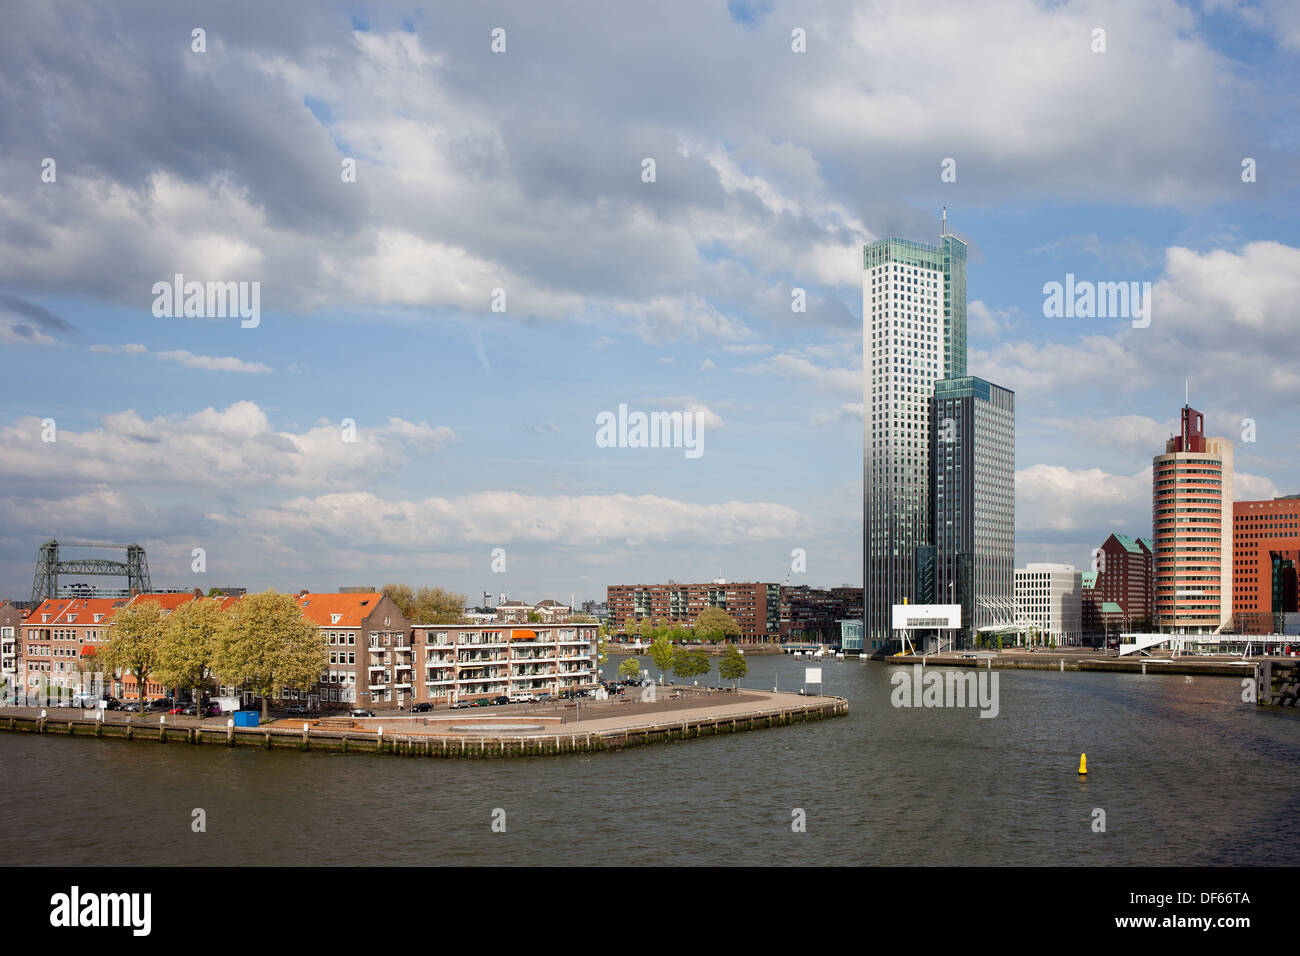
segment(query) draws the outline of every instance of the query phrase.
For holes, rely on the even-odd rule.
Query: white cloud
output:
[[[11,479],[42,481],[209,487],[332,487],[395,472],[407,459],[409,451],[432,451],[444,446],[456,437],[450,428],[389,418],[387,424],[369,427],[359,422],[355,442],[344,441],[341,426],[324,422],[299,434],[273,429],[264,411],[254,402],[240,401],[222,409],[210,407],[189,415],[142,419],[134,410],[105,414],[96,428],[80,431],[60,427],[54,444],[41,442],[42,426],[38,418],[24,418],[0,430],[7,453],[0,462],[0,473]]]
[[[387,500],[365,491],[296,498],[277,507],[260,509],[246,518],[213,513],[209,519],[234,531],[257,530],[283,540],[347,540],[353,547],[415,551],[456,550],[467,544],[483,545],[536,544],[594,547],[610,544],[738,544],[791,536],[804,520],[796,510],[774,503],[733,501],[716,504],[697,504],[651,495],[634,496],[625,494],[546,497],[502,491],[484,491],[452,499],[435,497],[418,500]]]

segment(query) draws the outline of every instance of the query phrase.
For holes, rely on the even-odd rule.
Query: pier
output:
[[[283,719],[256,727],[237,727],[217,721],[168,718],[166,722],[113,711],[89,716],[70,709],[48,709],[43,718],[31,708],[7,708],[0,712],[0,731],[217,746],[391,754],[403,756],[488,758],[567,754],[609,750],[819,721],[848,713],[844,698],[746,690],[737,694],[719,689],[707,693],[695,692],[678,699],[631,707],[624,713],[610,713],[589,704],[590,717],[572,720],[525,712],[480,715],[473,710],[440,711],[421,717],[395,712],[371,718],[333,716],[304,720]],[[683,690],[669,685],[663,691]]]

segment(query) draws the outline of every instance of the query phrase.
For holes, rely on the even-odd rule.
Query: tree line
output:
[[[117,611],[109,627],[107,642],[96,651],[95,659],[104,672],[135,676],[140,707],[143,713],[146,681],[153,679],[167,686],[192,688],[195,705],[202,704],[202,688],[214,679],[220,684],[248,686],[262,698],[262,717],[267,717],[268,699],[277,688],[309,688],[319,682],[329,663],[326,636],[303,616],[295,596],[271,591],[246,595],[228,609],[210,598],[188,601],[167,614],[157,602],[139,600]]]
[[[711,606],[703,609],[692,626],[638,618],[626,625],[626,635],[639,637],[652,643],[663,637],[674,644],[705,643],[714,644],[737,638],[741,635],[741,629],[736,620],[720,608]]]

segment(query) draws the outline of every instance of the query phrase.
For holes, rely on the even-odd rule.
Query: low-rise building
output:
[[[557,697],[566,691],[590,690],[597,686],[597,624],[542,624],[442,625],[417,623],[413,627],[413,645],[418,674],[415,701],[441,706],[499,696],[518,697],[525,695]]]
[[[93,662],[97,647],[108,639],[111,620],[117,608],[127,605],[129,598],[51,598],[41,602],[21,625],[22,641],[21,684],[27,698],[52,701],[95,690],[99,671]]]
[[[413,701],[415,692],[415,665],[410,623],[393,600],[381,592],[299,593],[297,600],[305,618],[317,626],[324,637],[329,653],[327,668],[316,688],[285,689],[277,700],[282,703],[301,703],[310,709],[352,707],[383,709],[406,707]],[[253,696],[245,689],[246,698],[250,704]]]

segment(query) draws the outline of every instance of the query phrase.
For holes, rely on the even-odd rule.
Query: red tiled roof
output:
[[[121,599],[103,598],[59,598],[47,599],[37,606],[24,622],[28,625],[54,626],[98,624],[107,624],[111,619]],[[103,614],[98,622],[93,618],[96,614]],[[46,614],[50,615],[48,621],[41,619]]]
[[[360,627],[363,619],[371,613],[383,597],[379,592],[356,593],[310,593],[296,596],[304,617],[318,626],[329,627]]]
[[[138,594],[127,603],[146,602],[158,603],[164,611],[171,611],[182,605],[195,599],[195,594],[188,593],[167,593],[163,594],[147,593]]]

